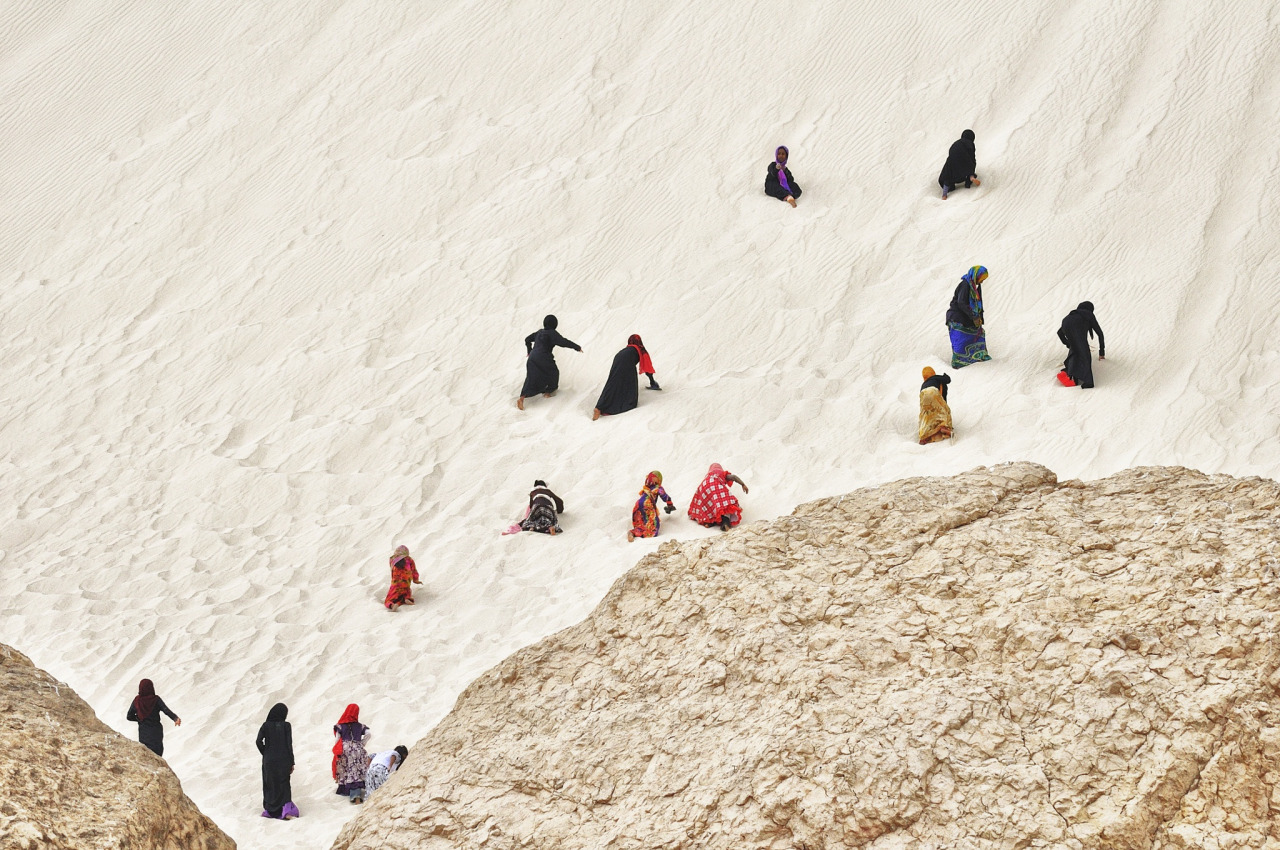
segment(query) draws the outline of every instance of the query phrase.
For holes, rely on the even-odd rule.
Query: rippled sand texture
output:
[[[352,809],[331,794],[328,730],[348,701],[361,703],[377,749],[417,740],[475,676],[517,648],[580,619],[652,542],[625,543],[631,499],[654,467],[682,509],[712,460],[748,481],[747,519],[788,513],[796,504],[879,481],[1021,459],[1090,479],[1144,463],[1277,478],[1280,157],[1273,136],[1280,95],[1280,4],[1211,2],[887,3],[644,2],[618,5],[542,2],[19,3],[0,16],[0,328],[0,637],[70,684],[119,730],[138,679],[148,675],[185,724],[168,732],[166,756],[196,803],[246,848],[314,848],[328,844]],[[978,262],[992,270],[986,293],[992,362],[953,373],[954,442],[923,447],[914,443],[920,367],[949,362],[944,310],[961,272]],[[275,700],[289,703],[299,761],[293,789],[304,818],[289,825],[261,821],[255,730]],[[1052,381],[1064,351],[1053,335],[1064,313],[1086,298],[1095,301],[1109,347],[1094,390],[1069,392]],[[664,392],[643,392],[639,410],[593,423],[589,416],[614,354],[634,331],[645,336]],[[549,311],[586,353],[561,353],[562,391],[516,411],[526,336]],[[568,502],[564,538],[500,537],[537,476]],[[966,126],[976,130],[982,186],[941,201],[935,181],[948,146]],[[410,545],[426,578],[417,606],[392,615],[380,608],[394,544]],[[787,144],[803,196],[797,210],[762,195],[765,167],[776,144]],[[662,529],[669,538],[707,534],[678,513]]]

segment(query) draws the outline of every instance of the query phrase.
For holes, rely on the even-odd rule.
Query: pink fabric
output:
[[[691,519],[705,526],[719,525],[723,516],[729,516],[731,526],[736,526],[741,520],[741,510],[739,502],[729,489],[728,473],[717,463],[711,465],[707,475],[697,489],[690,502],[688,513]]]

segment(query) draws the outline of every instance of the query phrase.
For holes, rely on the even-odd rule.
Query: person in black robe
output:
[[[529,507],[527,517],[520,523],[522,530],[554,535],[561,532],[558,522],[558,515],[564,512],[564,503],[556,494],[549,489],[544,480],[535,480],[535,487],[529,494]]]
[[[163,728],[161,724],[161,713],[167,714],[176,726],[181,726],[181,719],[169,709],[162,699],[155,694],[153,682],[149,679],[142,679],[139,684],[139,691],[127,712],[127,720],[137,722],[139,726],[138,731],[140,742],[159,756],[163,756]]]
[[[638,404],[638,374],[637,369],[641,360],[640,352],[637,346],[629,344],[615,355],[607,380],[594,409],[592,419],[597,420],[603,415],[612,415],[622,413],[636,408]]]
[[[789,203],[792,207],[796,207],[796,200],[803,192],[794,179],[787,165],[789,151],[784,145],[777,148],[775,161],[769,164],[765,185],[765,191],[767,195]]]
[[[947,159],[939,176],[943,199],[961,183],[967,188],[980,185],[981,181],[976,177],[976,157],[975,134],[971,129],[966,129],[959,140],[955,141],[950,147]]]
[[[1089,338],[1096,334],[1098,342],[1099,360],[1105,359],[1105,339],[1095,316],[1093,302],[1086,301],[1081,303],[1063,319],[1058,332],[1059,339],[1069,350],[1062,370],[1073,385],[1083,388],[1094,388]]]
[[[257,734],[256,745],[262,757],[263,816],[278,819],[290,819],[297,816],[296,807],[292,805],[290,777],[294,767],[291,726],[286,720],[288,709],[283,703],[277,703],[272,707]]]
[[[544,328],[531,334],[525,340],[527,352],[526,377],[517,405],[518,409],[523,410],[525,399],[539,393],[549,398],[558,388],[559,380],[559,370],[554,358],[554,348],[558,346],[574,349],[581,353],[582,347],[557,333],[558,318],[551,314],[544,318]]]

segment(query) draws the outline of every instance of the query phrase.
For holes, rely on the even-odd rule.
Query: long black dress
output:
[[[950,147],[947,159],[940,173],[939,184],[950,191],[957,184],[966,183],[976,173],[976,150],[974,134],[970,130],[966,130],[960,139],[953,143]]]
[[[563,337],[554,329],[544,328],[526,337],[525,342],[528,354],[526,365],[526,378],[520,395],[527,398],[542,393],[549,393],[558,390],[559,372],[553,353],[555,347],[566,347],[581,351],[581,346]]]
[[[803,192],[794,179],[788,167],[782,168],[790,188],[789,192],[782,187],[778,174],[778,162],[771,162],[768,168],[765,184],[765,191],[767,195],[784,201],[789,194],[794,199],[798,199]]]
[[[131,703],[127,716],[127,720],[139,723],[138,733],[140,742],[157,755],[163,756],[163,729],[160,716],[161,712],[169,716],[171,720],[177,721],[178,717],[167,706],[161,698],[156,697],[154,708],[146,718],[139,718],[136,708],[136,703]]]
[[[640,360],[640,355],[636,346],[628,345],[615,355],[606,383],[595,406],[601,414],[608,415],[618,414],[636,408],[638,404],[638,374],[637,370]]]
[[[1082,303],[1064,318],[1058,331],[1058,337],[1069,350],[1064,366],[1064,370],[1074,383],[1081,388],[1090,388],[1094,387],[1089,339],[1090,335],[1096,334],[1098,340],[1100,357],[1105,357],[1105,339],[1093,311],[1093,304],[1087,301]]]
[[[284,806],[291,801],[290,775],[294,766],[294,755],[292,745],[291,725],[286,721],[287,707],[279,703],[272,708],[257,735],[256,744],[262,758],[263,807],[269,817],[281,819]]]

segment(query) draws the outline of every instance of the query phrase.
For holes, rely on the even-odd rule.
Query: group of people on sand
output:
[[[690,499],[687,515],[703,527],[718,527],[725,532],[742,521],[741,504],[729,490],[735,482],[742,487],[744,494],[749,492],[747,485],[737,476],[728,472],[718,463],[713,463]],[[663,486],[663,474],[655,469],[647,474],[631,512],[631,526],[626,534],[627,540],[657,537],[661,526],[661,513],[670,514],[676,510],[674,502]],[[551,535],[563,533],[558,520],[565,510],[564,501],[546,486],[546,482],[540,479],[535,481],[522,516],[508,527],[502,534],[512,534],[529,531]]]
[[[662,390],[655,378],[655,368],[640,335],[632,334],[623,348],[615,355],[604,387],[593,409],[592,420],[598,420],[601,416],[616,415],[638,407],[638,373],[648,377],[648,390]],[[563,347],[582,352],[581,346],[558,333],[558,318],[554,315],[546,315],[542,328],[526,337],[526,377],[516,404],[518,409],[523,410],[527,399],[539,394],[550,399],[559,388],[559,370],[554,357],[554,348]]]
[[[986,341],[982,287],[988,276],[986,266],[972,266],[962,277],[954,292],[946,317],[952,350],[951,366],[956,369],[991,360]],[[1090,342],[1091,337],[1097,336],[1099,360],[1105,360],[1105,338],[1095,315],[1093,302],[1084,301],[1063,319],[1057,333],[1059,340],[1069,349],[1057,378],[1065,387],[1094,388]],[[938,375],[931,367],[924,367],[919,399],[918,440],[921,445],[953,437],[953,426],[947,394],[950,375]]]
[[[359,705],[349,704],[333,728],[335,742],[332,751],[331,773],[337,785],[336,793],[346,797],[353,803],[361,803],[371,794],[379,789],[404,762],[408,754],[408,748],[401,744],[391,750],[369,754],[365,746],[371,736],[370,728],[359,722]],[[300,813],[292,799],[291,778],[295,765],[291,724],[287,721],[288,707],[283,703],[276,703],[269,711],[256,736],[255,743],[262,758],[263,817],[286,820],[298,817]],[[128,710],[127,719],[139,723],[139,741],[158,756],[163,756],[163,730],[161,714],[169,716],[176,727],[182,725],[179,717],[170,710],[156,693],[152,680],[143,678]]]

